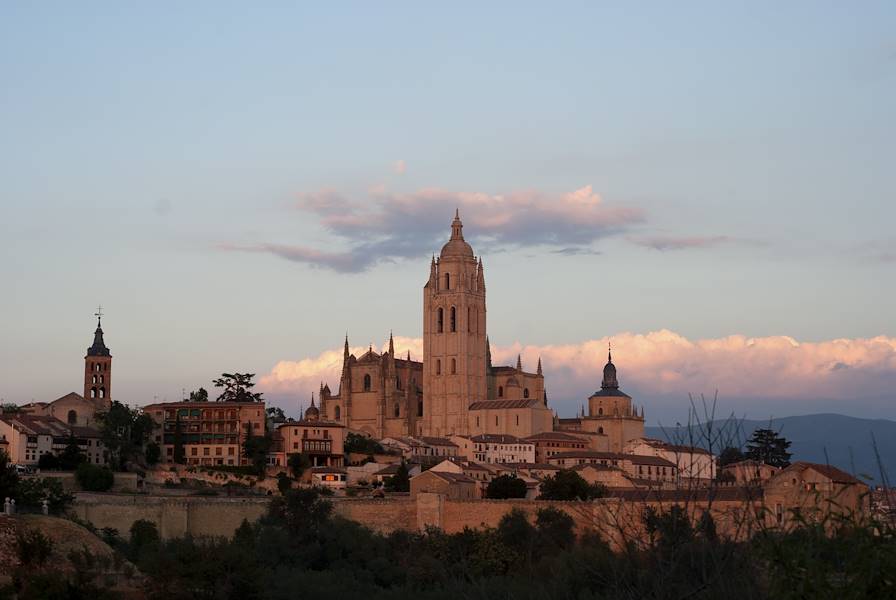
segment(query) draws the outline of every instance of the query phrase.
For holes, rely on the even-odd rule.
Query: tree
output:
[[[83,490],[88,491],[102,492],[107,491],[111,488],[114,482],[114,476],[112,471],[108,468],[85,462],[79,465],[76,471],[76,478]]]
[[[267,462],[267,455],[273,442],[267,433],[263,436],[257,436],[253,434],[251,423],[247,423],[247,435],[243,445],[243,452],[245,457],[254,467],[257,474],[261,476],[264,475]]]
[[[256,374],[252,373],[223,373],[220,378],[213,380],[214,385],[223,389],[222,393],[217,399],[217,401],[232,402],[263,402],[262,393],[252,393],[251,388],[255,385],[252,380]]]
[[[525,498],[527,490],[526,482],[514,475],[501,475],[491,480],[488,485],[486,491],[486,498],[493,499]]]
[[[575,542],[574,525],[574,520],[568,513],[553,507],[546,507],[538,510],[536,519],[537,545],[541,556],[552,554],[571,548]]]
[[[66,446],[58,458],[58,467],[65,471],[75,470],[79,464],[87,460],[86,455],[82,452],[74,435],[70,433]]]
[[[189,401],[194,402],[207,402],[209,399],[208,392],[205,388],[201,387],[199,389],[194,391],[190,392]]]
[[[38,463],[38,468],[41,470],[54,470],[59,469],[59,459],[54,453],[48,452],[39,456]]]
[[[293,453],[295,454],[290,454],[287,460],[287,464],[291,471],[295,479],[301,479],[301,478],[305,471],[311,467],[311,461],[307,455],[300,453]]]
[[[124,469],[127,462],[141,459],[143,455],[143,449],[154,427],[154,422],[150,416],[117,401],[113,401],[109,409],[97,415],[104,444],[110,453],[110,463],[113,468]]]
[[[542,483],[540,499],[565,501],[578,500],[589,500],[605,496],[605,488],[599,484],[590,484],[574,471],[565,469],[557,472],[554,476],[545,478]]]
[[[158,546],[161,541],[158,530],[154,522],[143,519],[135,520],[130,529],[129,555],[133,559],[137,558],[147,549],[152,549]]]
[[[366,454],[371,455],[385,453],[385,449],[376,441],[364,435],[355,433],[348,433],[344,442],[344,452],[347,454],[351,453]]]
[[[293,480],[284,472],[280,472],[277,476],[277,483],[278,489],[281,494],[286,494],[292,487]]]
[[[5,414],[14,414],[19,413],[21,409],[17,404],[13,403],[3,403],[0,407],[0,413]]]
[[[266,408],[266,413],[267,417],[274,422],[280,423],[286,421],[286,417],[284,412],[281,407],[271,406]]]
[[[394,492],[409,492],[410,488],[410,477],[408,467],[403,459],[395,474],[387,480],[384,487],[387,491]]]
[[[173,461],[177,464],[185,464],[185,451],[183,443],[183,439],[182,424],[180,418],[180,411],[177,411],[175,419],[175,427],[173,443]]]
[[[17,489],[16,496],[19,506],[37,510],[41,508],[44,500],[48,503],[49,511],[54,514],[63,512],[73,501],[74,497],[63,489],[62,480],[55,478],[29,478],[20,481]]]
[[[719,455],[718,460],[718,466],[721,467],[744,460],[744,454],[739,448],[730,446],[723,449]]]
[[[10,462],[9,456],[5,449],[0,449],[0,499],[4,499],[7,497],[14,497],[19,483],[19,478],[14,466]]]
[[[149,442],[145,448],[144,454],[147,464],[151,466],[156,465],[159,461],[161,457],[161,449],[159,445],[155,442]]]
[[[793,455],[787,451],[791,443],[771,429],[758,429],[753,432],[753,436],[747,443],[747,451],[744,456],[748,459],[758,461],[772,466],[782,468],[790,465],[790,457]]]

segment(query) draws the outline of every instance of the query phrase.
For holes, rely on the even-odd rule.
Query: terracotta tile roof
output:
[[[810,468],[830,479],[835,483],[848,484],[855,484],[866,485],[865,483],[853,476],[835,467],[829,465],[799,461],[780,472],[783,473],[792,470],[802,471]]]
[[[630,456],[616,453],[585,450],[575,450],[577,451],[559,452],[549,457],[550,460],[561,458],[590,458],[599,459],[622,460]]]
[[[528,398],[529,399],[505,400],[490,400],[473,402],[469,405],[468,410],[510,409],[527,408],[542,404],[538,399]]]
[[[457,445],[449,439],[441,437],[421,436],[419,439],[423,442],[428,445],[435,446],[442,446],[457,447]]]
[[[515,436],[507,434],[482,434],[471,437],[471,440],[476,443],[515,444],[525,444],[529,443]]]
[[[640,441],[651,447],[670,451],[678,453],[685,453],[711,455],[711,453],[705,449],[694,446],[690,446],[674,444],[657,439],[651,438],[640,438]]]
[[[463,474],[454,473],[445,471],[433,471],[431,470],[426,472],[428,472],[450,483],[470,483],[474,484],[477,482]]]
[[[628,455],[624,455],[627,460],[637,465],[645,465],[658,466],[675,467],[675,464],[663,458],[654,456]]]
[[[552,431],[548,432],[541,432],[524,438],[525,441],[537,442],[540,441],[564,441],[582,443],[587,443],[582,438],[572,434],[558,431]]]

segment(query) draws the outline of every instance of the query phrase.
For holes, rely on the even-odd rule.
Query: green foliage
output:
[[[141,519],[133,522],[129,532],[128,555],[131,560],[138,560],[145,553],[158,547],[161,540],[158,530],[154,522],[145,519]]]
[[[209,399],[208,391],[205,388],[201,387],[199,389],[191,392],[189,396],[189,401],[194,402],[207,402]]]
[[[344,450],[345,454],[354,453],[371,455],[385,453],[385,449],[375,440],[364,435],[350,432],[347,435],[344,442]]]
[[[133,409],[117,401],[113,401],[109,409],[97,415],[103,442],[106,448],[110,453],[110,462],[113,468],[124,471],[128,462],[142,459],[144,446],[148,440],[154,426],[152,419],[148,414],[143,413],[137,409]]]
[[[752,438],[747,443],[747,451],[745,454],[745,458],[781,468],[789,466],[791,454],[787,451],[791,443],[771,429],[758,429],[753,432]]]
[[[15,497],[16,490],[19,482],[19,478],[14,466],[10,462],[9,456],[5,450],[0,449],[0,500],[7,497]]]
[[[54,478],[35,478],[22,479],[19,483],[15,496],[20,507],[36,511],[42,508],[43,501],[47,500],[49,512],[56,514],[63,513],[75,498],[70,494],[65,492],[61,480]]]
[[[723,449],[718,456],[718,466],[721,467],[744,460],[744,455],[740,448],[730,446]]]
[[[306,470],[307,471],[312,466],[310,458],[304,454],[300,453],[293,453],[295,454],[290,454],[287,460],[287,464],[295,478],[300,479]]]
[[[59,468],[66,471],[74,470],[83,462],[87,460],[86,456],[80,449],[74,436],[70,434],[66,446],[58,458]]]
[[[52,554],[53,548],[53,542],[39,530],[36,529],[18,533],[16,538],[17,544],[17,555],[21,564],[26,567],[39,567],[45,564]]]
[[[177,464],[186,464],[185,454],[185,450],[183,442],[183,426],[180,417],[180,411],[176,411],[174,436],[173,445],[173,461]]]
[[[486,491],[486,497],[491,499],[525,498],[527,490],[526,482],[514,475],[501,475],[491,480],[488,485]]]
[[[41,470],[59,470],[59,460],[57,456],[50,452],[40,455],[38,462],[38,468]]]
[[[392,492],[410,492],[410,476],[408,467],[403,459],[395,474],[386,480],[384,486],[385,490]]]
[[[76,478],[83,491],[104,492],[109,490],[114,485],[114,474],[109,468],[85,462],[78,466],[76,473]]]
[[[542,482],[540,499],[566,501],[583,500],[590,500],[602,497],[606,494],[605,488],[599,484],[590,484],[575,471],[563,469],[559,471],[553,476],[545,478]]]
[[[246,459],[252,464],[256,475],[263,477],[265,473],[268,453],[272,444],[271,436],[267,433],[263,436],[254,435],[250,424],[247,424],[247,436],[243,444],[243,452]]]
[[[250,373],[222,373],[220,378],[213,380],[215,387],[223,388],[222,392],[217,399],[217,401],[232,402],[261,402],[263,399],[261,393],[252,393],[251,388],[255,385],[252,380],[256,374]]]
[[[156,465],[159,461],[161,457],[161,448],[157,443],[153,441],[146,444],[144,453],[145,459],[147,464],[151,466]]]
[[[281,494],[286,494],[288,490],[292,488],[293,479],[284,472],[280,472],[277,476],[278,481],[277,482],[278,489]]]

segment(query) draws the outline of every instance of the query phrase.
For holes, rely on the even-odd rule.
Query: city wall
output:
[[[643,537],[643,514],[647,506],[668,510],[669,504],[636,502],[608,499],[591,503],[512,500],[452,500],[436,494],[421,493],[417,498],[367,499],[333,499],[335,514],[361,523],[383,534],[400,529],[422,531],[428,526],[438,527],[451,534],[467,528],[496,527],[503,516],[514,509],[522,510],[533,522],[538,510],[549,506],[562,510],[571,516],[578,532],[596,531],[612,544],[621,543],[623,535]],[[189,534],[196,537],[213,536],[231,536],[244,519],[253,522],[267,512],[270,498],[174,497],[80,493],[72,510],[75,515],[99,528],[111,527],[126,535],[134,521],[141,519],[152,521],[166,540]],[[742,529],[745,514],[753,512],[743,502],[715,502],[711,509],[719,533],[740,537],[749,533]],[[687,507],[693,518],[698,518],[706,509],[705,503],[693,503]]]

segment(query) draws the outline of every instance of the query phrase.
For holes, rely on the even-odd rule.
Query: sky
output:
[[[0,3],[0,398],[7,402],[50,400],[81,388],[84,351],[92,340],[97,305],[114,359],[114,398],[133,405],[180,398],[225,371],[254,372],[268,398],[296,414],[324,378],[334,387],[339,351],[347,331],[353,348],[382,347],[391,330],[420,359],[422,294],[431,256],[446,241],[455,209],[460,209],[465,235],[484,262],[488,292],[488,329],[496,360],[511,364],[520,352],[528,369],[542,356],[550,404],[563,416],[574,414],[600,381],[607,343],[612,341],[622,387],[644,405],[649,423],[684,420],[693,397],[718,395],[718,411],[757,418],[821,412],[896,419],[896,232],[896,117],[896,6],[892,2],[564,3],[339,3],[179,3]]]

